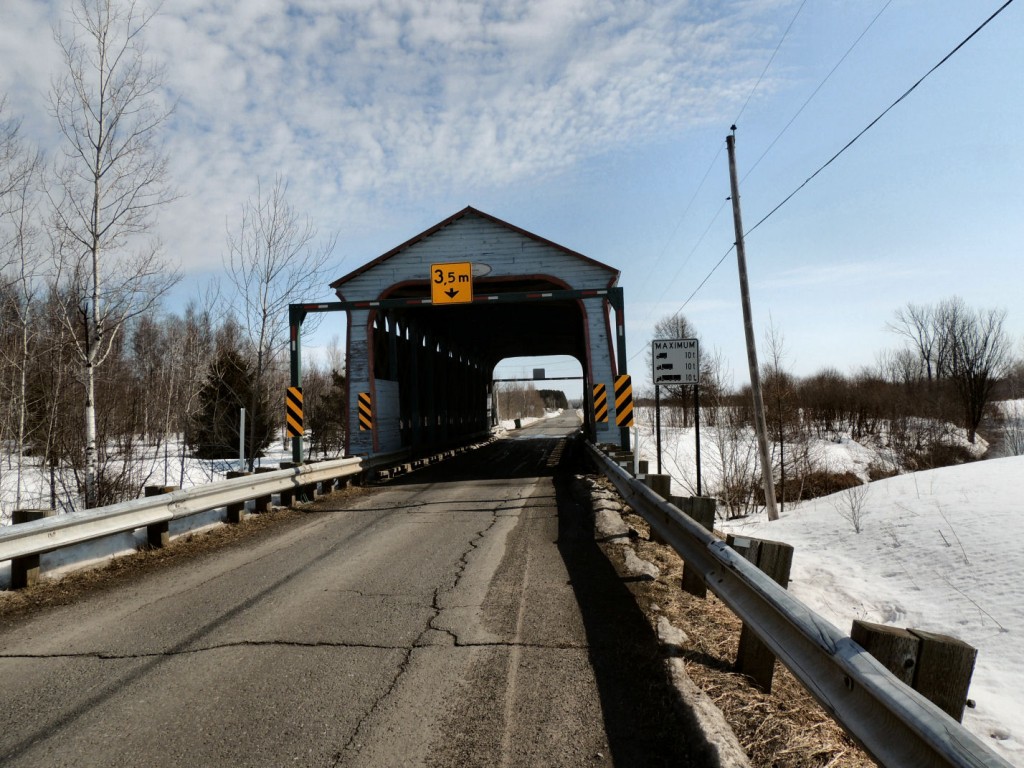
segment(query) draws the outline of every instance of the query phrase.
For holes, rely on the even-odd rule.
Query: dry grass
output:
[[[649,528],[644,520],[627,509],[622,519],[639,534],[632,544],[638,555],[661,568],[661,576],[655,581],[633,581],[631,586],[641,607],[654,624],[661,614],[688,635],[690,642],[682,654],[689,677],[717,704],[755,766],[762,768],[863,768],[876,765],[839,727],[783,665],[777,663],[772,692],[768,695],[754,687],[749,679],[733,671],[742,622],[710,592],[707,599],[694,598],[679,587],[684,563],[672,548],[649,541]],[[618,567],[622,565],[622,546],[605,545],[606,551]]]

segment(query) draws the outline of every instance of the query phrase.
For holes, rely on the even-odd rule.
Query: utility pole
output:
[[[774,481],[768,445],[766,422],[760,380],[749,293],[738,184],[735,159],[735,124],[731,134],[726,137],[730,172],[731,194],[736,240],[736,246],[749,371],[755,417],[755,428],[758,442],[767,514],[770,520],[778,520],[778,514],[774,490]]]

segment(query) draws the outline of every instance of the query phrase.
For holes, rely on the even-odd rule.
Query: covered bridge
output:
[[[614,417],[613,381],[618,372],[626,372],[621,288],[617,288],[618,270],[472,208],[468,207],[330,284],[348,312],[347,345],[348,455],[377,455],[406,449],[427,450],[469,439],[490,429],[489,414],[495,366],[506,357],[568,355],[578,360],[583,370],[586,427],[593,438],[603,442],[619,442],[621,436]],[[432,302],[431,282],[444,279],[445,273],[431,270],[440,264],[461,266],[473,274],[449,292],[459,303]],[[610,406],[609,421],[594,421],[593,384],[606,384]],[[365,421],[360,429],[360,400]]]

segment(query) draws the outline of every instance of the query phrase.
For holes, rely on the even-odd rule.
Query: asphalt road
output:
[[[576,426],[570,416],[546,422],[481,450],[409,475],[345,503],[322,499],[301,520],[247,547],[234,547],[141,576],[138,580],[0,627],[0,766],[285,766],[484,766],[703,765],[689,756],[706,748],[682,711],[672,705],[652,635],[631,596],[595,543],[586,517],[567,489],[578,451],[562,436]]]

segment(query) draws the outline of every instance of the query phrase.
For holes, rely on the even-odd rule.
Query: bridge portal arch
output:
[[[466,208],[330,284],[347,311],[348,454],[369,456],[407,449],[426,451],[486,433],[489,427],[488,403],[492,393],[494,367],[504,358],[569,354],[582,367],[587,432],[600,443],[629,439],[615,424],[613,403],[606,423],[594,420],[592,398],[594,384],[604,384],[610,394],[616,376],[625,372],[624,320],[618,270],[468,206]],[[439,263],[471,265],[472,301],[435,304],[431,299],[431,267]],[[360,428],[360,409],[365,420],[371,421],[368,429]]]

